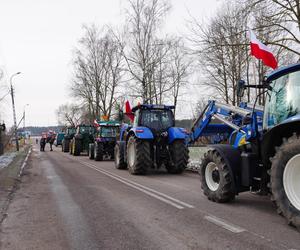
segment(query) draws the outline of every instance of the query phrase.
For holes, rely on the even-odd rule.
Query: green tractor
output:
[[[81,124],[76,127],[76,132],[73,138],[70,143],[70,154],[75,155],[73,156],[78,156],[83,152],[88,152],[89,146],[90,143],[94,142],[95,128],[93,125],[89,125]]]
[[[114,159],[114,149],[116,142],[117,135],[119,134],[120,125],[118,122],[114,121],[102,121],[98,122],[97,120],[97,130],[94,142],[89,144],[89,159],[93,159],[96,161],[103,161],[104,157],[106,159]]]
[[[76,128],[74,126],[70,126],[66,128],[66,131],[64,137],[62,141],[62,152],[69,152],[70,150],[70,143],[74,136],[76,131]]]

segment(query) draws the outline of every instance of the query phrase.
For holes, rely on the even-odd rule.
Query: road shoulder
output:
[[[68,243],[65,239],[65,233],[60,224],[61,219],[56,207],[55,202],[49,189],[49,181],[43,173],[43,168],[40,168],[41,161],[43,161],[43,155],[36,151],[33,151],[31,156],[28,159],[27,165],[22,174],[21,179],[18,180],[19,184],[15,188],[16,192],[13,192],[10,199],[10,203],[1,225],[1,249],[25,249],[22,247],[26,246],[26,249],[69,249]]]

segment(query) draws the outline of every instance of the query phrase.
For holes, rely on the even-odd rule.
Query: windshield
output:
[[[68,128],[68,134],[75,134],[76,130],[75,128]]]
[[[102,127],[101,128],[101,132],[100,130],[101,137],[116,137],[117,133],[117,127],[104,126]]]
[[[167,128],[174,126],[174,121],[173,112],[170,110],[143,110],[141,113],[141,126],[144,126],[157,131],[169,129]]]
[[[92,127],[80,127],[80,133],[82,134],[86,133],[93,134],[94,132],[94,128]]]
[[[300,112],[300,71],[294,72],[283,76],[277,79],[270,84],[272,90],[268,92],[265,108],[264,117],[264,128],[266,129],[272,127],[297,114]]]

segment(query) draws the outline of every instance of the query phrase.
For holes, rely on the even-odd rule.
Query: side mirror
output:
[[[237,84],[237,96],[240,97],[240,98],[244,96],[245,85],[245,81],[243,80],[239,80]]]

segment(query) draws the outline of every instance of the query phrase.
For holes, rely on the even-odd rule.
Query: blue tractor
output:
[[[242,98],[245,88],[262,88],[261,94],[265,94],[266,102],[264,107],[254,106],[242,102],[239,107],[218,103],[214,101],[210,101],[203,112],[194,124],[188,143],[192,143],[202,136],[222,134],[227,139],[221,144],[209,145],[209,149],[202,160],[199,172],[201,179],[201,186],[205,195],[211,200],[217,202],[227,202],[233,200],[238,193],[250,190],[266,194],[270,194],[277,207],[277,211],[285,217],[290,224],[300,228],[300,108],[300,63],[275,70],[265,78],[261,85],[246,85],[244,81],[239,82],[237,88],[237,95]],[[219,121],[219,124],[211,124],[212,119]]]
[[[187,135],[185,129],[181,128],[175,127],[175,122],[173,110],[175,106],[157,105],[148,105],[145,104],[136,106],[131,110],[134,115],[134,121],[132,126],[125,124],[121,128],[119,141],[117,141],[115,148],[115,165],[117,169],[123,169],[127,168],[131,174],[145,174],[149,168],[158,168],[164,165],[169,173],[176,174],[181,174],[186,167],[188,162],[188,149],[185,142]]]

